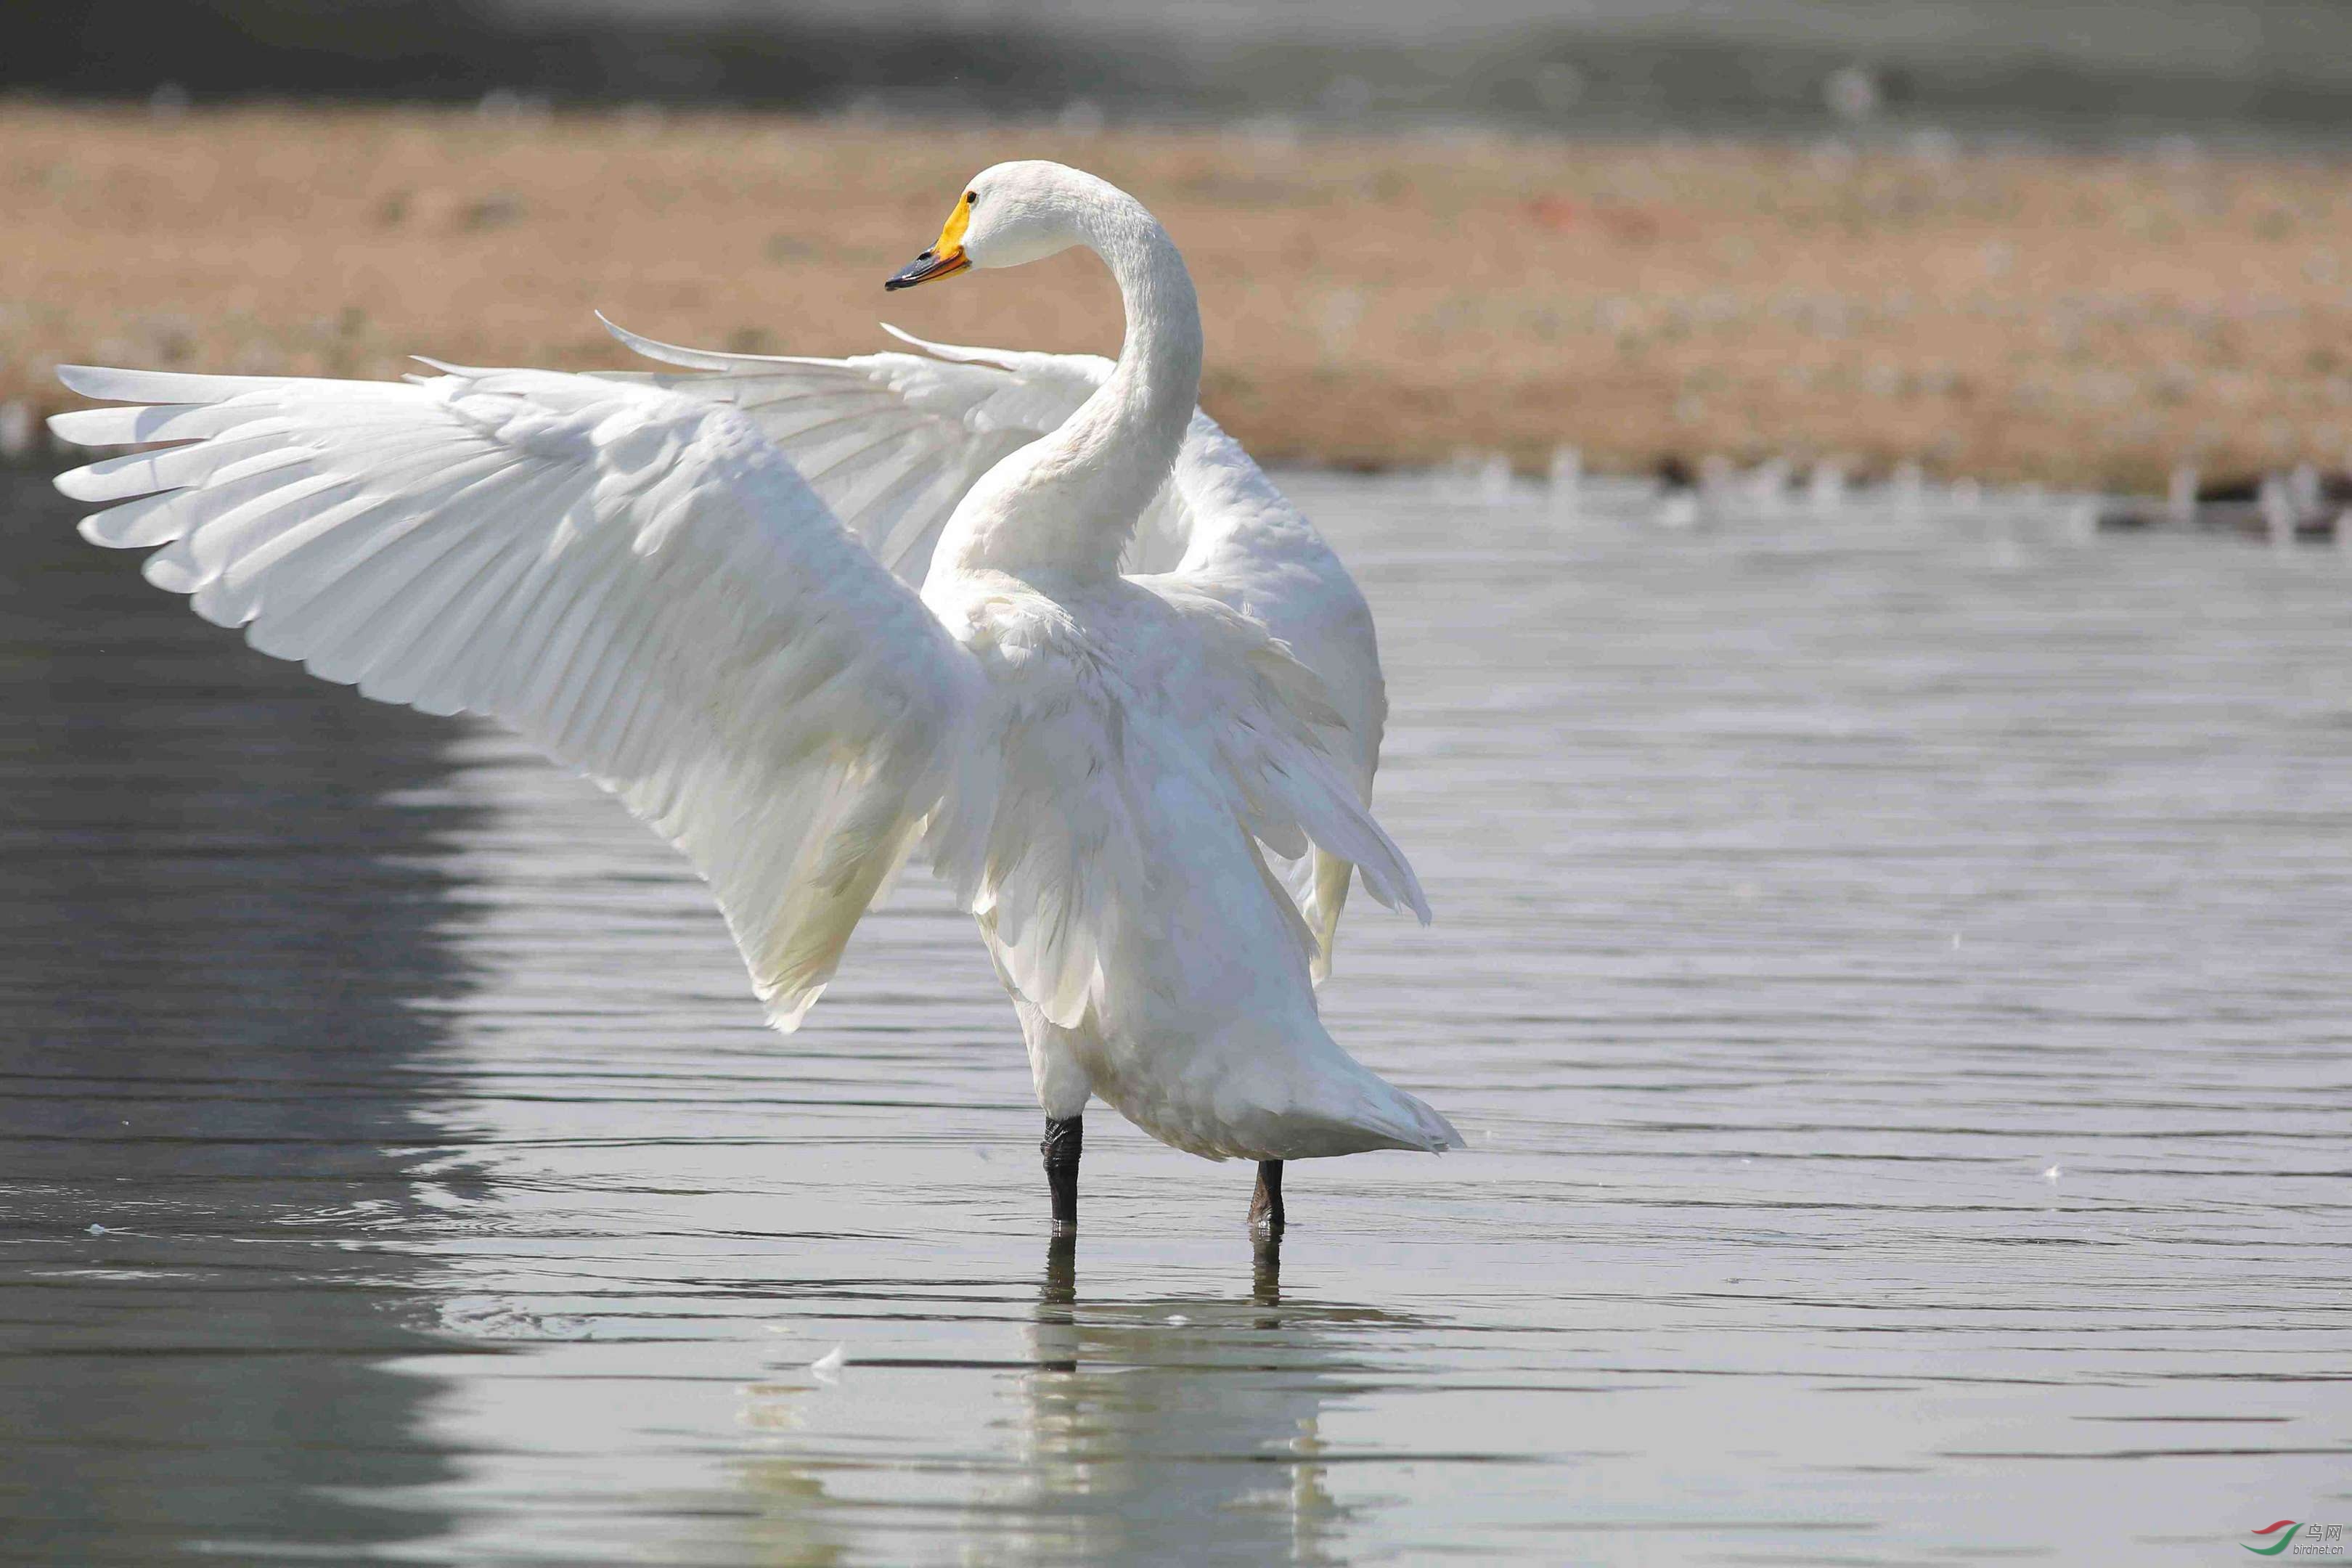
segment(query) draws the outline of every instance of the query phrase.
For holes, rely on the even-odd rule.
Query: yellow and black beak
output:
[[[960,273],[971,266],[961,246],[974,198],[969,192],[957,204],[937,243],[884,282],[886,290],[900,289]]]

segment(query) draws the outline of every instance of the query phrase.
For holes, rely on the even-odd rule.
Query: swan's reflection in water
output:
[[[1341,1342],[1353,1331],[1392,1321],[1384,1313],[1283,1300],[1279,1242],[1259,1245],[1249,1300],[1080,1300],[1075,1243],[1057,1237],[1049,1250],[1029,1337],[1036,1368],[1020,1379],[1016,1481],[985,1493],[971,1531],[984,1542],[981,1562],[1331,1563],[1350,1511],[1333,1496],[1321,1428],[1328,1406],[1351,1388]]]
[[[1357,1510],[1335,1497],[1323,1428],[1331,1409],[1360,1387],[1365,1363],[1348,1342],[1404,1321],[1376,1310],[1284,1300],[1278,1247],[1259,1247],[1247,1296],[1089,1301],[1082,1297],[1076,1246],[1063,1238],[1050,1245],[1030,1321],[1020,1327],[1027,1369],[997,1377],[1003,1402],[994,1412],[976,1412],[957,1395],[973,1385],[931,1384],[895,1394],[887,1423],[929,1437],[894,1446],[928,1453],[879,1487],[862,1455],[873,1435],[807,1442],[734,1467],[739,1498],[702,1510],[734,1515],[739,1558],[813,1567],[848,1560],[930,1560],[951,1538],[954,1562],[985,1564],[1338,1563]],[[804,1386],[780,1381],[753,1389],[745,1424],[775,1435],[815,1438]]]

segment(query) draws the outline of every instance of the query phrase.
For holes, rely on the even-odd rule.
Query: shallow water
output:
[[[1049,1250],[1026,1067],[968,922],[923,886],[869,921],[828,998],[791,1042],[766,1034],[718,919],[682,865],[606,799],[488,731],[375,707],[249,653],[68,533],[70,513],[20,479],[0,503],[0,1563],[395,1560],[523,1563],[2225,1562],[2272,1520],[2352,1521],[2352,1092],[2344,933],[2352,912],[2352,565],[2206,538],[2089,538],[2071,507],[2031,500],[1775,508],[1670,529],[1633,489],[1481,499],[1428,480],[1297,477],[1294,489],[1353,562],[1380,615],[1395,710],[1380,802],[1439,908],[1434,930],[1360,908],[1325,1005],[1339,1039],[1452,1115],[1472,1146],[1442,1160],[1388,1153],[1291,1167],[1292,1234],[1278,1258],[1255,1258],[1241,1225],[1250,1173],[1167,1152],[1099,1110],[1089,1120],[1082,1238]]]

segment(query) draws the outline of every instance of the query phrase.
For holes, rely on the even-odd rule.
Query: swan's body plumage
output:
[[[1005,456],[1055,430],[1109,378],[1114,362],[1102,356],[1003,351],[935,343],[885,327],[919,353],[892,353],[829,360],[718,353],[667,344],[614,327],[614,336],[639,353],[698,374],[632,377],[738,408],[800,469],[845,525],[904,581],[923,583],[940,531],[971,483]],[[1368,806],[1388,710],[1373,620],[1360,589],[1328,544],[1233,437],[1196,408],[1167,483],[1140,518],[1125,563],[1132,574],[1163,575],[1257,619],[1319,678],[1342,726],[1325,740]],[[1351,865],[1318,848],[1306,859],[1280,857],[1317,938],[1316,977],[1328,977]]]
[[[60,373],[77,392],[128,405],[59,416],[58,432],[83,444],[164,443],[62,476],[68,495],[109,505],[82,524],[96,543],[153,549],[145,574],[266,651],[388,702],[491,716],[602,784],[683,850],[710,883],[773,1023],[794,1029],[832,976],[856,921],[911,856],[928,859],[971,910],[1020,1016],[1047,1117],[1075,1117],[1097,1096],[1176,1148],[1264,1161],[1460,1142],[1443,1117],[1358,1064],[1324,1031],[1314,1003],[1353,868],[1373,898],[1428,917],[1412,869],[1368,810],[1386,706],[1369,609],[1330,549],[1230,438],[1195,407],[1199,324],[1174,247],[1131,197],[1058,166],[1013,164],[991,190],[1013,215],[1025,190],[1111,265],[1129,303],[1129,342],[1120,360],[939,347],[831,361],[706,353],[617,334],[667,370],[611,375],[455,367],[397,384],[75,368]],[[993,242],[1007,263],[1044,252],[1005,219]]]

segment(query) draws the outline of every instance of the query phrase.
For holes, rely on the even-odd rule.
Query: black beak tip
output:
[[[943,262],[936,251],[926,250],[884,282],[886,292],[913,287],[942,276],[950,276],[970,265],[960,255]]]

